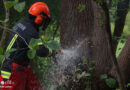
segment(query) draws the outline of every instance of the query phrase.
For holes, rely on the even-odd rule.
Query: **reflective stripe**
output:
[[[11,75],[11,73],[6,71],[3,71],[2,69],[1,73]]]
[[[5,71],[1,71],[1,76],[6,79],[10,79],[9,78],[11,74],[10,72]]]
[[[1,73],[3,74],[0,75],[7,76],[9,77],[11,75],[5,74]]]
[[[9,79],[11,77],[9,76],[0,75],[3,77],[1,78]]]
[[[47,47],[49,50],[49,55],[47,56],[51,56],[52,54],[52,49],[47,46]]]
[[[18,36],[19,35],[15,34],[8,46],[6,50],[7,51],[11,49]],[[11,75],[11,73],[6,71],[1,71],[1,74],[3,78],[8,79],[9,79],[10,75]]]
[[[44,43],[41,42],[37,43],[37,45],[44,45],[42,44]]]
[[[11,49],[18,36],[19,35],[15,34],[11,41],[6,50],[7,51]]]

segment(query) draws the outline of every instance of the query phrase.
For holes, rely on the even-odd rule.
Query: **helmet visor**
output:
[[[43,21],[42,24],[42,30],[45,30],[48,26],[51,20],[50,16],[49,18],[48,15],[46,15],[43,11],[41,14],[46,17]]]
[[[42,30],[45,30],[48,26],[51,20],[50,18],[46,18],[46,20],[45,18],[42,24]]]

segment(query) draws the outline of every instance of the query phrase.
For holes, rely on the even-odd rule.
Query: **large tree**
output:
[[[92,82],[92,90],[110,90],[110,88],[108,88],[100,78],[101,75],[104,74],[109,74],[109,75],[114,77],[113,74],[110,74],[111,70],[115,70],[111,68],[116,66],[116,70],[112,72],[117,74],[115,77],[120,81],[121,81],[121,77],[119,77],[120,71],[118,70],[118,66],[113,50],[112,45],[112,41],[110,29],[109,20],[109,15],[106,3],[105,4],[104,0],[62,0],[62,7],[61,28],[61,34],[60,36],[61,40],[61,44],[63,48],[69,48],[80,43],[80,42],[84,42],[80,49],[78,51],[82,53],[81,57],[85,56],[86,57],[88,61],[92,61],[92,60],[96,62],[96,66],[95,71],[93,75]],[[86,85],[82,83],[86,81],[84,79],[80,84],[73,88],[75,90],[85,90],[86,87],[83,85]],[[126,68],[129,68],[129,65],[127,65]],[[126,69],[126,73],[128,73],[127,71]],[[125,61],[128,62],[128,60]],[[71,87],[72,86],[68,87],[71,88]],[[119,64],[120,65],[123,63]],[[115,72],[117,71],[118,73]]]

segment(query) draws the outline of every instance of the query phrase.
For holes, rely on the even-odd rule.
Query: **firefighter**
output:
[[[39,82],[37,78],[34,74],[30,67],[30,61],[31,61],[27,56],[27,52],[29,49],[28,45],[30,41],[32,38],[37,39],[39,38],[39,29],[41,26],[43,30],[45,30],[49,23],[51,19],[49,9],[46,3],[41,2],[37,2],[33,4],[28,11],[29,15],[22,21],[15,26],[14,25],[13,32],[11,32],[7,46],[6,52],[12,48],[14,48],[17,50],[13,52],[12,51],[9,57],[4,59],[1,69],[1,76],[0,78],[1,90],[43,90],[43,89]],[[36,52],[37,56],[43,57],[55,55],[55,51],[45,47],[41,42],[39,48]]]

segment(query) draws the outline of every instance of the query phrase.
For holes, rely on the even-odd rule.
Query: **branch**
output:
[[[0,47],[4,47],[3,46],[5,43],[8,30],[7,30],[9,22],[9,10],[6,6],[6,0],[3,0],[3,3],[5,8],[5,12],[6,16],[5,16],[4,29],[0,42]]]

